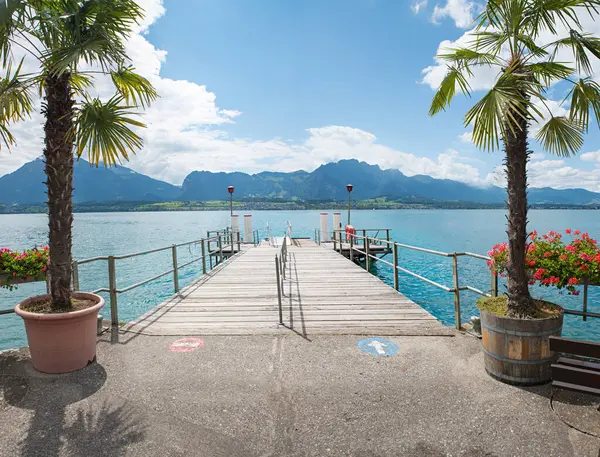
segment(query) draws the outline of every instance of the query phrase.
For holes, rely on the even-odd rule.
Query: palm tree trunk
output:
[[[509,246],[509,262],[507,266],[508,304],[508,316],[513,317],[531,317],[535,311],[533,301],[529,291],[528,280],[526,269],[527,221],[527,176],[526,167],[528,160],[528,124],[526,119],[521,119],[519,130],[512,132],[506,127],[504,137],[508,200],[508,218],[507,231]]]
[[[71,291],[72,257],[71,258],[73,210],[72,202],[74,157],[73,156],[73,110],[74,102],[70,85],[70,75],[66,73],[60,76],[47,76],[45,90],[46,94],[44,109],[46,120],[44,128],[45,134],[45,146],[44,153],[46,166],[48,203],[50,261],[49,266],[50,284],[52,299],[52,308],[56,311],[65,311],[71,309]]]

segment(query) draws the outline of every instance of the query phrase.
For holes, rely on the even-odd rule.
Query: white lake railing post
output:
[[[453,289],[454,299],[455,325],[457,330],[461,330],[461,320],[460,297],[459,281],[458,272],[458,259],[456,253],[451,254],[452,259],[453,277],[453,283],[454,287]]]
[[[202,270],[203,274],[206,274],[206,258],[205,239],[201,240],[201,244],[202,264]]]
[[[396,243],[393,243],[393,268],[394,272],[393,273],[394,288],[397,292],[399,288],[398,266],[398,248]]]
[[[114,256],[108,256],[109,291],[111,314],[111,326],[119,326],[118,311],[117,293],[116,276],[116,269],[115,260]]]
[[[80,290],[79,279],[79,275],[78,262],[75,260],[73,260],[72,265],[72,290],[74,291],[78,291]]]
[[[172,252],[173,272],[174,288],[174,292],[176,295],[179,291],[179,282],[178,271],[177,250],[177,246],[174,244],[172,247]]]

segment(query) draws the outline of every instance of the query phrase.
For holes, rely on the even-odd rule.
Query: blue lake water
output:
[[[74,258],[80,259],[98,256],[126,254],[206,237],[206,231],[229,226],[229,212],[215,212],[111,213],[75,214],[74,231]],[[358,228],[390,228],[393,240],[403,243],[447,252],[466,251],[485,254],[494,243],[505,240],[505,210],[390,210],[386,211],[352,211],[352,224]],[[43,215],[0,215],[0,247],[23,249],[47,243],[47,217]],[[597,212],[578,210],[530,211],[529,228],[542,232],[572,228],[587,231],[595,238],[600,237],[600,218]],[[453,298],[451,294],[406,275],[400,274],[400,291],[425,308],[447,325],[454,325]],[[266,225],[270,224],[273,235],[283,235],[286,221],[291,221],[294,236],[312,237],[319,224],[319,211],[252,211],[255,229],[266,235]],[[159,303],[172,293],[171,277],[166,277],[119,296],[119,316],[121,320],[131,320]],[[117,262],[117,287],[123,288],[171,268],[171,252],[166,251]],[[451,259],[401,249],[399,253],[399,264],[437,282],[452,287]],[[460,258],[460,283],[487,291],[490,286],[490,275],[483,260]],[[12,315],[0,315],[0,350],[26,345],[25,332],[21,319]],[[98,262],[80,267],[80,290],[92,290],[108,286],[107,262]],[[566,316],[564,335],[600,341],[600,319],[590,319],[586,322],[574,316]],[[25,297],[45,293],[44,283],[23,284],[15,291],[0,290],[0,309],[11,308]],[[582,298],[558,294],[555,290],[536,286],[531,289],[534,296],[546,298],[570,308],[581,309]],[[468,291],[461,294],[462,321],[478,313],[475,304],[478,295]],[[199,275],[200,263],[179,271],[182,288]],[[589,311],[600,312],[600,288],[590,288]],[[387,282],[392,283],[392,271],[386,264],[378,263],[372,270]],[[199,246],[179,249],[179,262],[199,256]]]

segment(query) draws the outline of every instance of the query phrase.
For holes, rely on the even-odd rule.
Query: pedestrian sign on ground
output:
[[[357,344],[358,348],[362,351],[375,356],[393,356],[397,354],[399,349],[397,345],[389,340],[382,338],[374,337],[376,338],[367,338],[359,340]]]

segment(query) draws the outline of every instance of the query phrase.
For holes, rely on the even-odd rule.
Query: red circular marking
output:
[[[183,338],[170,343],[168,347],[170,351],[175,352],[192,352],[203,347],[204,343],[202,339],[196,338]]]

